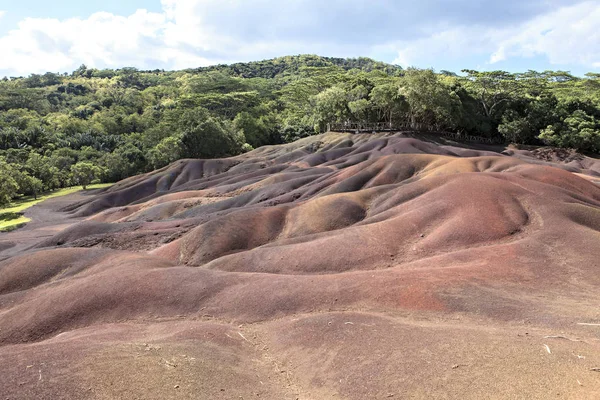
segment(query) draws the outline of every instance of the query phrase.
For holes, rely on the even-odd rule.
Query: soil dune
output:
[[[266,398],[270,399],[467,398],[587,399],[600,397],[600,200],[600,187],[594,183],[596,160],[576,155],[553,155],[546,150],[471,148],[408,133],[361,135],[328,133],[284,145],[263,147],[237,157],[220,160],[181,160],[160,170],[125,180],[98,194],[36,206],[53,208],[53,218],[0,237],[0,356],[7,366],[0,376],[0,391],[7,398]]]

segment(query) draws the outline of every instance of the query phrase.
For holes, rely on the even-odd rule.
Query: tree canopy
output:
[[[462,74],[399,67],[365,58],[348,59],[301,55],[256,62],[222,65],[177,71],[143,71],[133,68],[99,70],[83,65],[71,74],[46,73],[0,80],[0,203],[20,195],[36,195],[42,191],[78,184],[86,185],[95,180],[113,181],[164,166],[182,157],[206,158],[232,156],[259,146],[286,142],[324,131],[333,124],[379,124],[388,128],[456,132],[510,142],[571,147],[584,151],[600,152],[600,73],[590,73],[583,77],[576,77],[564,71],[528,71],[516,74],[507,72],[463,70]]]

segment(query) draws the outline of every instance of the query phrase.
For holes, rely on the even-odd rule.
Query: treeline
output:
[[[395,128],[454,132],[500,139],[510,142],[570,147],[592,152],[600,152],[600,74],[589,74],[583,79],[560,71],[520,73],[464,71],[461,76],[445,71],[406,69],[365,58],[343,59],[303,55],[256,62],[177,71],[142,71],[132,68],[98,70],[82,66],[70,74],[46,74],[0,80],[0,203],[22,194],[31,194],[62,187],[99,181],[113,182],[135,174],[162,167],[179,158],[207,158],[234,155],[262,145],[287,142],[326,130],[329,124],[382,123]]]

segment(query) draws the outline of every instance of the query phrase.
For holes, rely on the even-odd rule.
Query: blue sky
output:
[[[98,68],[132,66],[144,69],[176,69],[222,63],[257,60],[279,56],[304,53],[348,57],[365,56],[400,65],[459,72],[462,68],[487,70],[502,69],[512,71],[557,69],[568,70],[578,75],[600,70],[600,0],[507,0],[501,1],[457,0],[181,0],[126,1],[122,0],[80,1],[0,0],[0,76],[17,76],[50,71],[67,73],[83,63]]]

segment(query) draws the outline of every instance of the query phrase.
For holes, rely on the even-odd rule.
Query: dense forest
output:
[[[562,71],[529,72],[514,74],[501,71],[487,72],[464,70],[461,75],[446,71],[406,69],[365,58],[343,59],[301,55],[263,61],[176,71],[142,71],[132,68],[97,70],[83,65],[71,74],[48,74],[0,79],[0,205],[19,195],[35,195],[43,191],[79,184],[84,186],[95,181],[113,182],[129,176],[164,166],[180,158],[211,158],[238,154],[259,146],[286,142],[324,131],[332,124],[359,124],[380,123],[399,129],[455,132],[498,139],[507,142],[567,147],[589,152],[600,152],[600,74],[591,73],[579,78]]]

